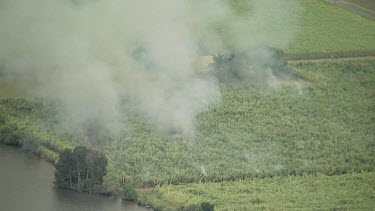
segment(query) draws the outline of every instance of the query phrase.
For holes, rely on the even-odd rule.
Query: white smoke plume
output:
[[[71,130],[80,130],[91,121],[113,134],[117,133],[123,126],[123,117],[120,113],[121,99],[126,96],[139,102],[138,109],[151,119],[157,129],[173,128],[184,134],[194,133],[194,116],[206,107],[220,98],[220,91],[215,79],[196,77],[190,60],[202,52],[215,53],[228,46],[232,48],[245,48],[264,43],[269,43],[278,47],[285,47],[292,39],[296,31],[296,26],[298,2],[291,0],[251,0],[246,4],[252,12],[247,15],[240,14],[232,5],[236,1],[222,0],[161,0],[155,1],[141,0],[0,0],[0,64],[7,71],[35,77],[40,85],[38,91],[41,95],[59,100],[64,108],[62,115]]]

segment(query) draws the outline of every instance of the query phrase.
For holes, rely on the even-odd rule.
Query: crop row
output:
[[[313,176],[309,175],[286,177],[277,177],[262,179],[247,180],[235,182],[209,183],[191,184],[179,186],[167,186],[157,187],[150,191],[139,191],[139,203],[146,205],[151,205],[155,208],[161,210],[185,210],[189,207],[206,202],[215,206],[215,210],[302,210],[306,209],[313,210],[371,210],[375,205],[374,201],[375,185],[375,172],[369,173],[359,173],[336,176],[331,176],[319,175]]]

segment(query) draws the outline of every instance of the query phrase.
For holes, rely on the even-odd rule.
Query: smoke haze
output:
[[[141,0],[35,0],[31,1],[21,0],[0,0],[0,64],[8,71],[35,77],[40,85],[37,92],[49,98],[56,99],[60,102],[63,108],[61,115],[66,130],[83,130],[91,121],[115,136],[125,124],[119,107],[123,98],[128,98],[137,102],[139,112],[144,113],[159,130],[174,129],[184,135],[194,134],[194,115],[220,100],[220,91],[216,78],[202,78],[195,75],[191,62],[192,58],[204,52],[215,53],[227,48],[242,50],[265,43],[280,48],[286,48],[297,32],[298,18],[300,11],[299,2],[292,0],[257,0],[249,1],[242,6],[252,12],[242,12],[232,6],[237,1],[211,0],[161,0],[157,1]]]

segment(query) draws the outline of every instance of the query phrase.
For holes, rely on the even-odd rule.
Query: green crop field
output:
[[[373,139],[374,133],[373,91],[375,78],[374,72],[375,60],[346,60],[342,61],[294,64],[291,71],[305,81],[300,87],[282,87],[278,89],[258,90],[233,90],[232,86],[223,87],[223,100],[218,106],[199,116],[197,122],[197,133],[193,140],[174,138],[168,139],[160,137],[152,132],[146,121],[141,119],[134,124],[133,138],[125,142],[117,141],[108,146],[109,157],[113,174],[130,180],[136,175],[137,183],[142,185],[171,183],[175,184],[199,181],[211,181],[238,180],[243,178],[264,177],[279,175],[301,175],[305,173],[323,173],[329,175],[374,170],[375,160],[373,155],[375,151]]]
[[[295,78],[285,80],[277,87],[260,89],[256,87],[237,87],[230,84],[222,86],[222,103],[197,117],[197,129],[195,137],[188,139],[173,137],[163,137],[154,132],[149,122],[140,115],[128,118],[132,123],[130,128],[132,136],[127,138],[107,141],[99,148],[105,151],[109,159],[108,174],[104,182],[110,190],[118,190],[120,180],[133,183],[138,187],[196,182],[205,182],[236,181],[249,178],[264,178],[278,176],[313,174],[337,175],[352,172],[373,171],[375,166],[374,127],[374,75],[375,59],[358,59],[315,62],[300,62],[291,65],[291,71]],[[26,147],[33,147],[34,151],[52,160],[65,148],[71,148],[79,143],[73,139],[62,141],[51,126],[56,119],[53,106],[36,100],[12,99],[2,99],[0,103],[0,120],[5,123],[0,128],[1,133],[9,136],[2,135],[2,142],[21,140]],[[124,104],[124,109],[131,109],[130,105]]]
[[[276,177],[264,179],[247,180],[236,182],[206,183],[204,184],[192,184],[180,186],[166,186],[158,187],[149,192],[139,192],[141,203],[147,205],[152,204],[157,208],[161,210],[176,210],[176,208],[182,210],[200,203],[205,202],[215,205],[215,210],[319,210],[372,210],[375,206],[375,172],[368,173],[350,174],[335,176],[318,175],[314,176],[309,175],[286,177]]]
[[[292,42],[288,48],[284,50],[289,54],[312,53],[356,52],[361,51],[371,51],[375,50],[375,21],[370,20],[350,11],[338,7],[330,4],[323,0],[300,0],[303,12],[301,13],[299,18],[300,20],[298,29]],[[238,0],[240,1],[232,1],[234,6],[240,13],[244,13],[243,9],[244,1]],[[278,34],[277,30],[285,30],[285,28],[293,28],[294,26],[285,25],[284,27],[273,26],[273,31],[268,32]],[[275,37],[275,40],[271,40],[276,47],[278,45],[279,37]],[[227,34],[224,30],[223,34],[223,40],[232,39],[225,35]],[[372,3],[367,3],[367,5],[372,5]]]
[[[374,50],[375,46],[375,22],[354,13],[319,0],[310,0],[308,1],[303,1],[304,8],[306,9],[302,18],[301,28],[296,36],[296,40],[291,45],[287,51],[289,53],[335,52],[346,51],[361,51]]]

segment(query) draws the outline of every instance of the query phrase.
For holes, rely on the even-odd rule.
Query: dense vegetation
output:
[[[63,138],[59,136],[54,129],[54,124],[57,120],[55,106],[52,104],[44,102],[39,99],[6,98],[5,98],[0,100],[0,143],[20,146],[27,150],[37,154],[53,163],[57,162],[59,158],[59,153],[62,153],[66,149],[73,149],[79,143],[70,138]]]
[[[68,149],[65,150],[61,153],[60,158],[56,165],[55,180],[58,187],[71,189],[81,191],[91,191],[100,192],[101,186],[103,182],[103,178],[106,174],[106,168],[108,161],[104,154],[98,151],[90,150],[82,146],[78,146],[72,151]]]
[[[150,192],[140,192],[141,196],[139,198],[142,204],[148,205],[153,204],[157,209],[164,210],[183,210],[183,208],[204,202],[213,204],[217,210],[372,210],[375,206],[375,173],[348,174],[335,176],[327,176],[319,174],[315,176],[309,175],[285,177],[277,177],[262,179],[246,180],[235,182],[207,183],[191,184],[180,186],[166,186],[158,187]]]
[[[292,65],[291,72],[306,82],[292,80],[280,81],[279,87],[266,89],[246,88],[229,85],[222,85],[223,102],[198,117],[196,135],[192,141],[174,137],[168,138],[159,136],[145,120],[139,117],[133,122],[131,139],[114,141],[105,148],[108,153],[110,175],[144,186],[169,183],[175,184],[199,181],[212,181],[239,180],[244,178],[265,177],[280,175],[301,175],[305,173],[334,175],[350,172],[373,171],[375,165],[373,140],[374,130],[373,93],[375,60],[344,60],[331,62],[305,62]]]
[[[151,186],[168,183],[175,184],[202,181],[212,182],[281,175],[301,175],[305,173],[334,175],[350,172],[373,171],[375,164],[373,139],[374,133],[374,113],[373,109],[374,71],[375,61],[370,59],[347,60],[328,62],[304,62],[293,64],[290,71],[300,80],[293,79],[269,81],[269,88],[259,88],[244,84],[222,84],[222,102],[210,110],[199,115],[196,120],[197,128],[195,137],[188,139],[173,136],[167,137],[158,134],[142,115],[129,116],[129,132],[133,136],[120,139],[107,141],[100,149],[108,156],[108,174],[104,179],[105,185],[111,190],[118,190],[122,184],[133,184],[139,187]],[[73,139],[62,139],[53,129],[53,121],[57,121],[52,106],[39,100],[13,99],[4,99],[0,101],[1,133],[1,142],[19,144],[51,160],[56,161],[65,148],[72,149],[79,143]],[[132,109],[130,105],[124,104],[124,110]]]

